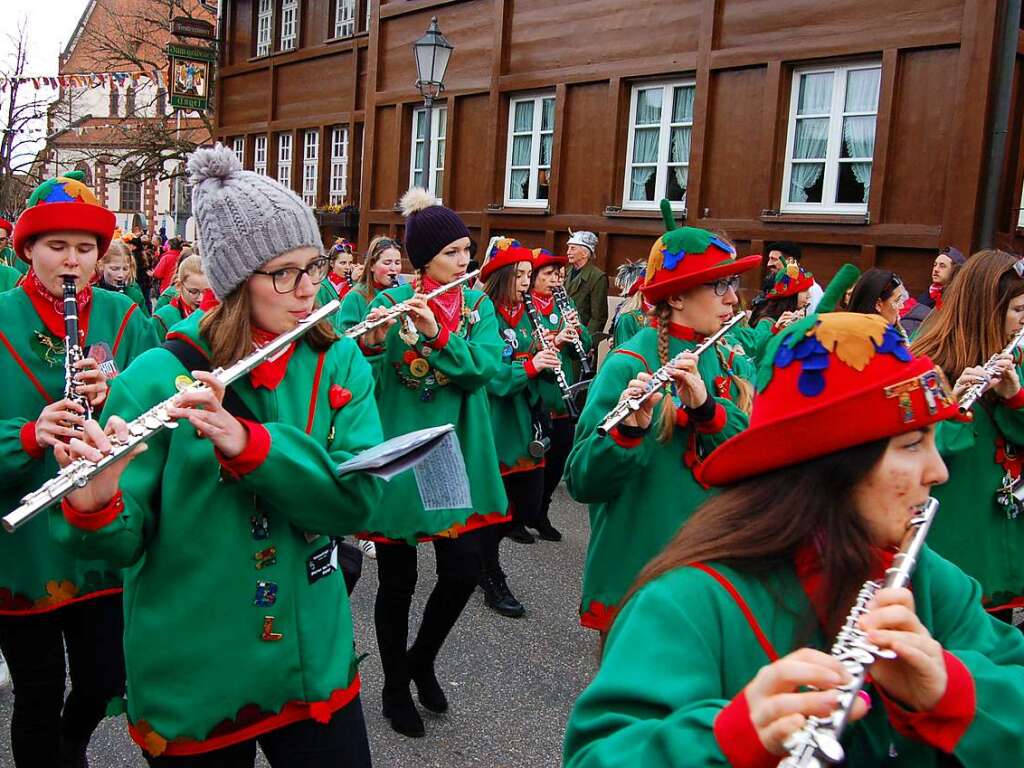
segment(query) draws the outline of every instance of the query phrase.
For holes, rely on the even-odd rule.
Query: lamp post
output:
[[[434,15],[425,34],[413,44],[414,54],[418,78],[415,84],[424,99],[425,110],[424,133],[423,185],[428,191],[431,185],[430,166],[432,115],[433,102],[444,90],[444,76],[454,48],[441,32]]]

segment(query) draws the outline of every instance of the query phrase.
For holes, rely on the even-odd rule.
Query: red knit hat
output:
[[[533,263],[533,252],[521,245],[519,241],[508,238],[499,238],[490,249],[487,260],[481,269],[480,280],[485,281],[492,274],[500,268],[526,261]]]
[[[731,245],[709,231],[692,227],[675,227],[670,202],[662,199],[661,208],[666,231],[652,246],[647,264],[645,282],[641,289],[646,299],[652,303],[669,298],[691,288],[750,270],[759,267],[760,259],[756,255],[737,260],[736,251]]]
[[[765,299],[778,299],[791,297],[810,289],[814,283],[813,274],[804,270],[798,263],[792,262],[776,272],[775,281],[771,289],[766,294]]]
[[[559,266],[563,267],[568,265],[568,258],[565,256],[558,256],[554,254],[549,250],[544,248],[538,248],[532,250],[533,258],[533,266],[535,272],[546,266]]]
[[[711,453],[698,470],[698,478],[706,484],[719,486],[887,437],[898,435],[957,415],[958,408],[941,373],[927,357],[913,358],[900,333],[880,316],[851,313],[814,315],[790,326],[769,343],[759,375],[749,428],[732,438]]]
[[[59,177],[46,180],[37,187],[27,201],[28,207],[18,218],[13,235],[13,247],[19,257],[27,261],[24,252],[25,243],[34,236],[47,232],[63,230],[89,232],[98,238],[98,253],[103,254],[108,249],[116,223],[114,214],[100,205],[92,192],[84,183],[85,174],[81,171],[71,171]]]

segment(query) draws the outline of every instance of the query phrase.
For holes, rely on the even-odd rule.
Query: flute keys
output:
[[[839,763],[843,761],[845,756],[845,752],[839,741],[834,736],[827,732],[818,732],[815,737],[815,746],[817,751],[827,760],[832,763]]]

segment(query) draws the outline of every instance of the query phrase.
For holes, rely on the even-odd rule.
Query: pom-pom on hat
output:
[[[519,241],[508,238],[497,238],[488,250],[487,259],[481,269],[480,279],[486,281],[488,277],[501,268],[523,262],[533,262],[533,252],[521,245]]]
[[[798,263],[792,262],[776,272],[775,281],[772,287],[765,296],[766,299],[780,299],[794,296],[803,291],[809,290],[814,284],[813,274],[804,270]]]
[[[421,187],[412,187],[401,197],[400,204],[402,215],[406,218],[405,231],[405,244],[408,257],[415,268],[422,269],[444,248],[457,240],[470,237],[468,229],[460,217],[453,211],[437,202],[433,195]]]
[[[928,357],[914,357],[896,329],[879,316],[854,313],[833,313],[811,316],[786,328],[769,343],[759,373],[749,428],[716,448],[698,469],[698,477],[705,484],[719,486],[881,439],[902,434],[957,415],[957,406],[941,373]]]
[[[33,237],[47,232],[60,231],[79,231],[93,234],[97,237],[99,254],[105,253],[111,241],[116,221],[114,214],[99,204],[94,194],[84,183],[85,175],[83,171],[71,171],[63,175],[45,180],[29,196],[26,209],[19,217],[13,231],[13,248],[19,257],[27,261],[24,251],[27,241]]]
[[[535,273],[545,266],[554,266],[563,267],[568,265],[568,258],[565,256],[560,256],[556,255],[546,248],[537,248],[532,250],[533,258],[533,267]]]
[[[293,191],[271,178],[242,169],[237,157],[232,150],[219,143],[214,147],[198,149],[189,157],[188,168],[193,185],[193,210],[197,223],[204,271],[217,298],[222,300],[270,260],[283,253],[305,246],[313,247],[323,254],[323,243],[313,212]]]
[[[641,289],[647,301],[654,303],[678,294],[690,288],[744,272],[759,267],[760,257],[754,256],[738,259],[735,249],[728,243],[709,231],[692,227],[676,227],[669,201],[662,200],[661,209],[666,231],[652,246],[647,264],[645,282]]]

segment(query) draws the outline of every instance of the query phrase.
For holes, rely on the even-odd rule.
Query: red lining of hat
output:
[[[547,266],[555,265],[556,266],[568,266],[568,257],[562,256],[543,254],[537,254],[533,260],[533,265],[535,271]]]
[[[116,222],[115,215],[104,207],[81,202],[61,202],[49,203],[41,202],[25,210],[18,219],[13,234],[13,247],[18,256],[27,262],[23,249],[30,238],[47,232],[60,231],[81,231],[96,235],[99,242],[98,253],[103,255],[109,247]]]
[[[675,270],[659,269],[650,282],[642,286],[641,291],[648,301],[654,303],[678,294],[690,288],[711,282],[721,278],[739,274],[758,267],[761,260],[756,256],[750,256],[732,261],[718,266],[712,266],[730,254],[712,245],[704,254],[687,254]],[[688,260],[693,268],[685,272],[681,272],[687,265]]]

